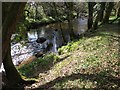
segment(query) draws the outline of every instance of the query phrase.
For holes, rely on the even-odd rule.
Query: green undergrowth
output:
[[[103,26],[94,33],[88,33],[81,38],[77,40],[74,40],[66,45],[67,46],[63,46],[60,48],[58,50],[59,55],[51,54],[45,56],[45,57],[37,59],[37,60],[28,65],[26,65],[18,69],[23,76],[30,77],[37,76],[39,72],[41,75],[37,78],[39,78],[41,85],[46,83],[46,87],[55,88],[60,89],[71,88],[71,90],[94,90],[92,89],[101,90],[110,90],[114,89],[115,90],[119,90],[120,88],[119,84],[120,66],[120,32],[119,30],[120,28],[116,26],[106,25],[107,26]],[[47,82],[49,82],[49,84],[47,87]],[[46,71],[47,73],[44,72]]]
[[[90,50],[90,52],[93,51],[98,50],[96,49],[101,49],[106,45],[108,44],[108,38],[103,36],[95,36],[90,38],[84,37],[83,38],[78,40],[79,41],[73,41],[68,44],[69,45],[63,46],[63,47],[58,49],[58,52],[61,54],[63,54],[67,52],[70,52],[78,50],[83,51],[89,52]]]
[[[61,78],[62,79],[57,82],[57,79],[55,85],[52,86],[52,88],[67,88],[84,90],[88,89],[92,90],[93,89],[114,89],[119,90],[120,88],[119,84],[120,66],[120,35],[118,29],[120,28],[115,28],[115,26],[111,27],[103,27],[99,29],[98,30],[97,32],[91,35],[91,37],[86,37],[86,36],[79,40],[70,42],[68,45],[62,47],[58,50],[60,54],[72,53],[73,54],[71,57],[75,56],[73,60],[74,61],[75,61],[78,63],[74,66],[69,68],[73,68],[70,75],[66,75],[68,76]],[[81,53],[81,54],[79,57],[78,54]],[[69,60],[72,58],[68,59]],[[113,80],[115,79],[116,81]],[[81,57],[82,56],[84,57]]]
[[[18,69],[18,70],[21,74],[22,75],[26,77],[33,77],[37,78],[38,73],[40,73],[48,69],[50,69],[51,66],[55,64],[53,63],[57,63],[55,62],[59,61],[59,57],[56,55],[52,53],[47,55],[46,55],[42,58],[43,57],[39,58],[31,63],[26,65],[24,65],[19,68]]]

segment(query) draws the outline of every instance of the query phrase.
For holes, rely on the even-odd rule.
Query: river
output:
[[[65,38],[69,43],[70,41],[69,30],[68,24],[67,22],[63,22],[61,23],[57,23],[51,24],[44,26],[40,27],[37,29],[29,29],[31,30],[27,32],[28,40],[26,44],[24,45],[20,44],[22,43],[11,44],[11,54],[13,62],[15,66],[18,65],[27,58],[31,56],[36,54],[38,52],[43,52],[45,48],[46,48],[49,43],[52,43],[52,46],[48,52],[52,52],[57,53],[57,48],[63,45],[63,42],[61,28],[62,28],[63,33],[64,33]],[[85,32],[87,29],[87,18],[77,18],[79,19],[74,19],[72,23],[73,24],[73,28],[74,32],[76,35],[80,35],[80,34]],[[46,41],[45,42],[41,44],[36,42],[36,40],[39,38],[37,37],[42,37],[46,38]],[[3,69],[4,71],[3,66],[2,64],[0,71],[0,73]],[[22,41],[20,42],[24,42],[26,41]],[[61,27],[60,26],[61,24]]]

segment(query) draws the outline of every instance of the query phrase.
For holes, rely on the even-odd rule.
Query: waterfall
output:
[[[57,46],[56,39],[56,35],[54,35],[53,40],[53,52],[57,53]]]
[[[55,31],[53,31],[53,44],[52,51],[56,53],[57,53],[57,32]]]

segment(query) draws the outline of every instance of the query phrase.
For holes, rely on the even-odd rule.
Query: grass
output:
[[[21,74],[22,75],[26,77],[30,77],[29,78],[33,77],[37,78],[38,73],[42,72],[48,69],[55,63],[59,60],[59,57],[56,55],[52,53],[48,55],[47,55],[42,58],[39,58],[31,63],[27,65],[24,65],[18,68],[18,70]]]
[[[22,75],[26,76],[27,77],[33,77],[37,76],[39,81],[39,84],[36,83],[37,87],[42,88],[48,88],[46,89],[52,88],[61,89],[70,88],[73,90],[91,90],[95,89],[100,90],[110,90],[114,89],[115,90],[119,90],[120,88],[120,84],[119,86],[120,80],[120,53],[120,33],[119,31],[120,27],[113,25],[106,25],[97,30],[97,32],[93,34],[88,34],[86,35],[82,38],[78,40],[75,40],[62,47],[58,49],[58,51],[60,55],[51,54],[46,56],[42,58],[40,58],[29,65],[28,66],[24,66],[18,69]]]

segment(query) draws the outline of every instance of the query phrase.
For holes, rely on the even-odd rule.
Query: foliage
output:
[[[48,69],[49,67],[50,69],[50,66],[59,61],[59,57],[56,55],[52,53],[47,55],[46,55],[42,58],[43,57],[39,58],[31,63],[27,65],[24,65],[18,68],[18,69],[23,76],[28,77],[35,77],[39,69],[40,73],[41,72],[44,70]]]
[[[76,42],[74,41],[73,41],[69,43],[65,46],[62,46],[62,47],[58,49],[58,53],[60,54],[64,54],[64,53],[73,51],[77,50],[81,40]]]
[[[45,87],[61,89],[64,88],[66,88],[83,89],[84,90],[88,88],[93,89],[93,88],[100,89],[104,88],[107,89],[115,89],[117,90],[119,87],[118,83],[118,79],[117,79],[120,73],[119,68],[120,65],[119,60],[120,56],[119,55],[119,40],[120,36],[119,36],[118,32],[116,32],[118,28],[116,26],[116,28],[112,26],[108,25],[101,27],[97,32],[93,34],[89,33],[84,36],[85,37],[78,39],[80,40],[75,40],[69,43],[65,46],[62,46],[59,50],[60,55],[49,54],[42,58],[40,58],[28,65],[26,65],[18,69],[22,75],[26,76],[27,77],[34,77],[39,75],[39,77],[40,85],[45,84]],[[109,27],[109,32],[105,29],[108,29]],[[52,64],[52,65],[49,64],[53,63]],[[49,84],[46,83],[49,82]],[[43,88],[42,85],[41,88]],[[40,70],[42,69],[43,71]],[[37,73],[36,75],[34,74]],[[48,68],[49,66],[49,70]]]
[[[108,29],[112,29],[109,27],[106,28],[102,27],[101,30],[99,28],[97,32],[93,33],[89,33],[89,32],[83,37],[78,40],[74,40],[66,45],[67,46],[63,46],[60,48],[58,50],[59,55],[56,55],[52,53],[44,56],[44,57],[39,58],[31,63],[27,65],[21,66],[23,67],[18,68],[18,70],[21,74],[22,75],[26,77],[37,77],[38,79],[38,75],[39,73],[39,78],[42,84],[49,82],[60,77],[63,78],[61,82],[54,82],[56,83],[50,87],[57,88],[79,88],[84,88],[82,89],[89,88],[99,88],[104,87],[108,89],[109,88],[113,88],[115,89],[120,87],[115,83],[110,84],[110,80],[106,79],[107,76],[118,77],[120,73],[119,70],[120,63],[118,62],[119,60],[119,42],[120,37],[118,33],[115,33],[114,28],[113,28],[112,32],[108,31],[105,30]],[[63,21],[67,19],[68,19],[68,22],[73,19],[78,17],[81,11],[87,13],[86,8],[86,4],[81,5],[84,6],[83,9],[76,3],[72,3],[71,7],[69,7],[70,3],[67,3],[69,5],[64,5],[65,3],[35,3],[34,5],[30,6],[31,5],[29,2],[25,9],[29,11],[29,16],[25,11],[25,21],[24,23],[19,25],[18,28],[18,37],[16,37],[16,40],[20,41],[24,31],[24,30],[28,29],[25,27],[28,26],[32,23],[47,23],[53,21]],[[99,19],[100,11],[99,13],[100,7],[98,7],[93,13],[95,17],[94,21],[95,25],[99,25]],[[113,20],[117,17],[113,16],[107,19]],[[77,74],[82,77],[75,76],[76,80],[74,79],[70,79],[75,77],[73,76]],[[100,3],[95,4],[100,6]],[[103,81],[99,79],[100,78],[104,79]],[[71,9],[69,8],[74,7]],[[109,15],[105,16],[108,17]],[[65,77],[70,76],[67,78]],[[76,11],[79,10],[78,12]],[[47,77],[47,82],[46,80]]]
[[[61,21],[66,19],[67,17],[67,12],[69,11],[67,7],[66,7],[64,2],[46,2],[48,3],[44,2],[40,3],[41,2],[28,2],[25,8],[26,12],[25,10],[26,21],[27,19],[30,23],[33,22],[37,21],[38,22],[47,21],[47,22],[52,20],[56,20],[55,21],[61,20]],[[82,13],[86,13],[87,11],[87,4],[85,3],[73,3],[74,7],[73,6],[74,10],[73,8],[74,11],[72,13],[74,17],[75,17],[82,12]],[[56,12],[57,9],[57,14]]]

